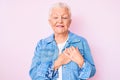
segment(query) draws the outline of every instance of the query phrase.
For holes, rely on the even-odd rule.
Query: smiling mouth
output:
[[[61,25],[57,25],[56,27],[63,28],[65,26]]]

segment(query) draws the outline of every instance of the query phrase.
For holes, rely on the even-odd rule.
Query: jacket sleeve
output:
[[[42,41],[40,41],[37,45],[35,50],[33,59],[32,60],[32,64],[30,69],[29,74],[32,80],[52,80],[50,79],[54,80],[54,77],[55,79],[58,75],[58,71],[56,70],[57,71],[53,70],[54,61],[48,61],[50,62],[46,61],[48,62],[42,62],[41,59],[41,54],[40,49],[42,45]]]
[[[94,76],[95,72],[96,74],[96,69],[94,63],[90,50],[89,46],[86,40],[84,38],[82,42],[83,44],[83,52],[84,62],[83,66],[79,69],[79,78],[82,79],[87,79],[93,76]]]

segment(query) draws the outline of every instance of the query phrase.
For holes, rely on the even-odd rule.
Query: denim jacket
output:
[[[32,58],[32,63],[29,73],[32,79],[33,80],[57,80],[58,76],[59,78],[59,74],[58,70],[53,70],[54,61],[57,59],[59,54],[58,53],[58,48],[56,43],[54,39],[54,34],[53,34],[47,38],[43,39],[40,40],[37,45],[35,50],[33,60]],[[63,65],[62,66],[62,80],[85,80],[95,75],[96,70],[91,54],[90,49],[86,40],[82,37],[75,34],[71,32],[69,32],[69,37],[65,45],[63,50],[61,51],[64,51],[66,47],[67,48],[71,46],[78,47],[78,48],[84,59],[84,63],[82,67],[80,68],[76,63],[72,61],[67,64]]]

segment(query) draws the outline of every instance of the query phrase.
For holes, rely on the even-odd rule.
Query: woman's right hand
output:
[[[68,64],[71,60],[68,56],[64,55],[68,52],[65,50],[64,49],[63,53],[61,53],[57,59],[54,64],[54,68],[55,70],[59,68],[61,66],[65,64]]]

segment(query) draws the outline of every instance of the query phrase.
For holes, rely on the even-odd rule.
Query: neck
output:
[[[68,37],[68,32],[67,32],[63,34],[55,34],[55,40],[57,44],[62,43],[66,41]]]

